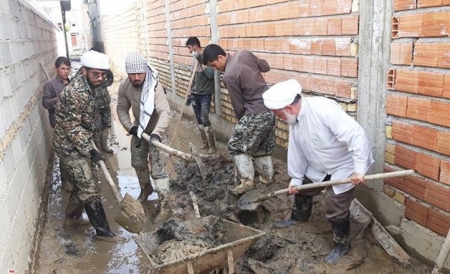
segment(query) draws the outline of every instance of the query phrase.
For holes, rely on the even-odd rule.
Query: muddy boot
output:
[[[149,183],[142,189],[137,200],[141,203],[142,203],[148,200],[148,198],[153,192],[153,187],[151,183]]]
[[[268,156],[264,156],[260,157],[254,159],[255,168],[259,175],[260,181],[261,183],[266,184],[270,183],[273,179],[274,171],[272,162],[272,158],[269,154]]]
[[[106,218],[106,215],[101,202],[100,199],[96,199],[96,200],[85,203],[85,209],[91,223],[95,229],[96,233],[95,238],[99,240],[111,242],[125,242],[126,238],[115,235],[111,230],[108,222]]]
[[[245,154],[240,154],[233,157],[234,162],[237,169],[240,181],[240,185],[239,185],[230,191],[235,195],[239,195],[244,193],[254,188],[254,168],[252,159],[249,155]]]
[[[295,197],[294,207],[292,211],[290,219],[283,221],[276,222],[274,225],[274,228],[284,228],[295,224],[309,221],[309,220],[312,210],[313,197],[311,196],[304,196],[300,194],[296,194]]]
[[[207,127],[204,127],[205,133],[209,147],[208,154],[215,154],[217,150],[216,147],[215,143],[214,134],[211,126]]]
[[[109,134],[109,128],[108,128],[101,130],[101,150],[106,153],[111,154],[114,152],[111,148],[108,147],[108,142],[107,142]]]
[[[143,168],[137,167],[135,169],[138,179],[140,185],[141,191],[138,198],[136,199],[141,203],[147,201],[149,195],[153,192],[153,188],[151,184],[150,177],[150,173],[148,168]],[[145,194],[149,193],[148,194],[148,195]]]
[[[77,189],[71,193],[68,204],[66,208],[66,214],[63,226],[64,229],[71,229],[82,226],[90,225],[90,224],[89,220],[86,220],[82,218],[82,214],[84,206],[82,202],[78,197],[77,193]]]
[[[205,127],[202,125],[198,125],[199,131],[200,131],[200,135],[202,140],[202,146],[199,148],[204,149],[209,148],[209,145],[207,137],[205,131]]]
[[[333,236],[334,245],[333,250],[326,256],[325,261],[328,263],[332,263],[336,261],[343,256],[349,252],[351,246],[349,242],[350,223],[350,219],[348,216],[346,219],[336,222],[331,222],[334,238]]]
[[[165,178],[155,179],[155,183],[158,190],[158,192],[159,200],[158,198],[159,210],[158,215],[154,218],[154,223],[161,223],[168,219],[171,216],[172,212],[171,205],[170,184],[169,177]]]

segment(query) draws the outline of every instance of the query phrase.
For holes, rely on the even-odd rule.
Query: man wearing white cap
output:
[[[109,59],[107,55],[93,51],[87,51],[81,58],[82,68],[62,92],[57,103],[55,114],[56,122],[53,143],[56,152],[60,158],[60,164],[68,174],[71,180],[75,185],[66,208],[66,217],[64,223],[66,229],[89,224],[89,222],[82,219],[83,208],[85,210],[90,222],[96,231],[96,239],[113,242],[124,241],[123,237],[117,236],[111,231],[101,200],[100,189],[95,178],[96,168],[96,163],[104,158],[93,147],[90,142],[96,129],[93,119],[95,111],[95,89],[101,85],[109,68]]]
[[[349,207],[354,195],[354,185],[364,183],[363,177],[373,162],[371,148],[364,131],[358,123],[341,109],[335,101],[321,97],[305,98],[301,97],[302,86],[295,80],[288,80],[277,84],[273,86],[263,94],[264,103],[275,115],[289,124],[288,167],[288,174],[292,178],[289,187],[290,194],[295,194],[295,207],[292,212],[289,220],[275,223],[275,227],[280,228],[289,226],[295,223],[308,221],[312,211],[312,196],[319,194],[322,189],[318,188],[299,192],[294,188],[303,184],[340,179],[351,178],[352,183],[334,186],[326,188],[325,199],[326,206],[325,213],[326,217],[331,223],[334,236],[334,247],[324,260],[328,262],[334,262],[349,251],[350,247],[349,239],[350,223]]]
[[[139,52],[132,52],[127,55],[125,62],[125,67],[128,77],[121,82],[119,89],[117,107],[117,112],[119,120],[125,129],[132,135],[131,142],[131,161],[138,178],[141,190],[138,199],[141,203],[147,201],[149,195],[154,191],[150,179],[149,160],[150,158],[151,174],[157,187],[159,199],[159,214],[155,222],[160,222],[167,218],[171,212],[171,199],[169,178],[165,167],[168,159],[168,155],[147,142],[142,140],[142,133],[144,132],[150,135],[151,140],[156,140],[163,143],[167,143],[167,136],[165,132],[170,122],[170,108],[164,92],[163,86],[158,82],[158,74],[157,70],[148,64]],[[134,118],[132,122],[129,112],[131,107]]]

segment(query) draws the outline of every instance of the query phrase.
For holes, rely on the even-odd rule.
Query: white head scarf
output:
[[[297,95],[301,94],[302,88],[300,84],[295,79],[291,79],[286,81],[281,82],[274,85],[264,92],[262,96],[264,101],[264,105],[271,110],[275,110],[282,109],[287,106],[293,103],[294,100]]]

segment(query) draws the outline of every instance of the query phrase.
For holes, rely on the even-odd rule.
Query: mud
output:
[[[174,214],[167,224],[155,223],[157,193],[152,194],[147,202],[143,204],[146,215],[143,236],[158,235],[153,241],[154,258],[160,263],[174,260],[188,254],[195,254],[221,242],[215,242],[219,229],[205,234],[184,230],[180,223],[195,219],[193,204],[189,192],[192,191],[198,199],[199,212],[202,217],[212,215],[228,220],[243,223],[267,233],[258,241],[240,258],[235,258],[235,273],[289,273],[430,273],[430,269],[413,258],[411,267],[406,268],[400,265],[385,252],[366,229],[362,221],[354,218],[350,223],[353,228],[351,252],[335,264],[330,265],[323,262],[324,258],[332,248],[332,238],[331,227],[323,214],[322,195],[314,198],[313,213],[309,222],[278,230],[272,227],[274,221],[288,218],[293,204],[293,197],[285,195],[274,197],[263,202],[257,212],[237,212],[235,206],[238,198],[228,192],[236,186],[233,164],[226,153],[226,145],[218,143],[218,151],[225,156],[202,159],[206,169],[206,180],[202,179],[195,163],[188,163],[172,156],[168,163],[171,185],[175,198],[173,209]],[[55,164],[53,181],[47,186],[51,189],[45,224],[38,250],[39,258],[34,264],[32,273],[149,273],[151,269],[149,259],[133,238],[137,234],[131,234],[116,224],[113,219],[119,208],[109,187],[103,178],[101,183],[103,202],[112,230],[129,241],[123,243],[108,243],[97,241],[93,238],[95,231],[91,228],[63,229],[64,211],[69,195],[61,190],[57,164]],[[119,187],[122,196],[128,193],[135,198],[139,195],[139,185],[130,161],[129,139],[119,123],[113,110],[113,123],[110,142],[115,154],[107,159],[107,165],[112,176]],[[180,138],[170,145],[189,153],[189,141],[198,148],[202,145],[195,124],[183,119],[178,130]],[[256,175],[256,188],[266,193],[285,188],[289,181],[285,162],[274,158],[274,181],[268,185],[262,184]],[[116,94],[117,82],[111,90]],[[170,129],[172,131],[177,119],[174,119]],[[113,102],[117,96],[112,94]]]

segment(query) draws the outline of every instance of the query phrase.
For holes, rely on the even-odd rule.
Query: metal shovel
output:
[[[122,198],[111,176],[106,167],[105,163],[102,160],[98,162],[110,186],[114,196],[118,203],[120,209],[115,216],[115,220],[117,223],[128,231],[134,233],[138,233],[142,231],[144,227],[145,221],[145,213],[143,208],[141,204],[130,195],[126,193],[124,198]],[[91,140],[91,145],[96,149],[95,143]]]
[[[258,190],[252,190],[247,192],[238,199],[237,206],[240,211],[241,210],[253,211],[257,209],[261,202],[278,195],[286,194],[290,191],[286,188],[284,189],[265,194]],[[351,182],[350,177],[346,179],[334,180],[303,185],[295,188],[299,191],[309,189],[331,186],[336,185],[349,183]],[[407,170],[403,171],[397,171],[393,172],[376,174],[364,176],[365,181],[397,177],[410,175],[414,173],[414,170]]]

